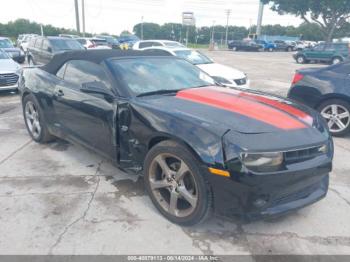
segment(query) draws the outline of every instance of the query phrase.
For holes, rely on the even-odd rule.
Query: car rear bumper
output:
[[[314,203],[326,196],[328,190],[329,178],[329,173],[332,168],[331,158],[311,168],[307,168],[295,171],[290,170],[282,173],[270,174],[237,173],[231,172],[231,178],[221,177],[209,174],[208,179],[212,187],[214,198],[214,209],[216,214],[227,217],[238,216],[245,219],[252,220],[279,216]]]

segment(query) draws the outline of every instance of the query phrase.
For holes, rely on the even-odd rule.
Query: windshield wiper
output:
[[[155,95],[169,94],[174,93],[178,93],[176,92],[180,91],[184,89],[179,89],[169,90],[164,89],[160,90],[153,91],[142,93],[136,96],[139,97]]]

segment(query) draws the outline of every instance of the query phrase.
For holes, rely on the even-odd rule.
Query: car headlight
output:
[[[265,172],[278,170],[281,165],[282,165],[284,157],[283,156],[283,152],[271,152],[267,153],[242,153],[241,156],[241,160],[244,165],[249,169],[260,172]]]
[[[213,79],[217,82],[223,84],[230,84],[232,83],[228,80],[222,77],[216,76],[212,76]]]

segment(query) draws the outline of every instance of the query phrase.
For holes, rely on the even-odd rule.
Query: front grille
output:
[[[298,150],[285,152],[284,155],[285,162],[288,164],[293,163],[300,162],[312,159],[323,154],[325,154],[326,153],[322,151],[322,148],[325,146],[316,146],[318,147],[313,147],[305,149]]]
[[[15,85],[18,81],[19,77],[17,74],[13,73],[8,73],[10,74],[0,74],[0,86],[11,86]]]
[[[295,200],[304,198],[308,197],[308,196],[319,188],[320,188],[320,183],[318,183],[306,187],[298,191],[291,193],[283,195],[279,197],[273,201],[273,204],[276,205],[282,204],[294,201]]]
[[[235,79],[234,81],[238,86],[242,85],[245,85],[247,82],[247,78],[244,78],[240,79]]]

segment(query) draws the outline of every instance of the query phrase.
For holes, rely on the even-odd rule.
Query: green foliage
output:
[[[1,24],[0,22],[0,35],[2,36],[15,37],[15,38],[20,34],[26,34],[30,33],[41,34],[41,31],[40,24],[36,23],[37,22],[32,22],[26,19],[17,19],[17,20],[9,22],[6,24]],[[57,35],[62,33],[69,34],[76,34],[78,33],[74,30],[62,28],[53,27],[52,25],[45,25],[43,26],[44,34],[50,36],[52,36]],[[87,34],[88,37],[92,34]]]
[[[337,30],[341,30],[346,25],[347,21],[350,17],[350,0],[280,0],[262,0],[265,4],[272,3],[271,9],[277,12],[282,15],[285,14],[292,14],[302,18],[305,22],[310,24],[313,23],[319,25],[321,33],[326,41],[331,41],[333,35],[337,33]]]

